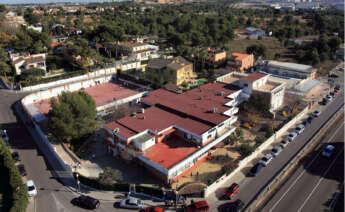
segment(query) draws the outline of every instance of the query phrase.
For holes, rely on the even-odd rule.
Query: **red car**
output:
[[[140,212],[163,212],[166,210],[164,208],[155,206],[151,206],[153,207],[147,207],[144,209],[140,210]]]
[[[226,189],[224,193],[226,197],[228,197],[230,199],[235,196],[236,196],[239,191],[240,187],[237,183],[233,183],[230,187]]]
[[[204,200],[203,201],[193,202],[185,208],[185,211],[188,212],[201,212],[208,211],[210,208],[208,203]]]

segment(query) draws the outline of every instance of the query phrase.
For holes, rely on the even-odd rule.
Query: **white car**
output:
[[[332,101],[332,99],[333,99],[331,95],[327,95],[326,98],[328,101]]]
[[[295,131],[298,135],[302,133],[304,131],[305,127],[303,124],[299,124],[296,128]]]
[[[282,147],[278,145],[275,145],[272,150],[271,154],[275,157],[279,155],[282,150]]]
[[[120,202],[120,206],[121,208],[136,209],[141,209],[144,205],[144,203],[142,201],[135,198],[127,198],[129,199],[125,199]]]
[[[292,132],[287,136],[287,139],[291,142],[296,138],[297,134],[298,133]]]
[[[321,113],[321,111],[320,110],[316,110],[311,114],[315,117],[318,117]]]
[[[0,132],[2,140],[6,142],[10,141],[9,140],[9,138],[7,134],[6,130],[1,130]]]
[[[33,180],[28,180],[26,183],[28,190],[28,194],[31,198],[32,197],[37,195],[37,190]]]
[[[329,158],[330,158],[335,148],[333,145],[327,145],[323,152],[322,151],[322,156]]]
[[[265,166],[266,166],[272,161],[273,157],[270,153],[266,153],[268,154],[265,154],[263,158],[258,162],[261,163]]]
[[[286,138],[282,140],[280,144],[281,147],[284,148],[288,145],[289,142],[288,139],[286,139]]]

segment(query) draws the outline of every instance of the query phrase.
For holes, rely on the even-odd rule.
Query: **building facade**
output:
[[[317,69],[309,65],[298,64],[294,63],[283,62],[268,60],[267,61],[263,61],[259,68],[262,71],[273,75],[278,76],[285,78],[310,79],[315,79],[317,75]]]
[[[231,57],[227,62],[227,66],[234,70],[239,72],[243,72],[254,66],[254,55],[252,54],[246,54],[238,53],[234,52],[236,53],[232,53]]]

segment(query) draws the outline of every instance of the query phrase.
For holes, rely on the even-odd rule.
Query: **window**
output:
[[[219,127],[221,127],[225,124],[223,123],[218,126]]]
[[[210,139],[212,135],[210,133],[207,138],[208,139]]]

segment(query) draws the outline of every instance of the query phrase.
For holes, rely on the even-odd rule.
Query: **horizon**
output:
[[[25,4],[44,4],[61,3],[97,3],[108,2],[112,2],[112,0],[2,0],[0,4],[8,5]],[[127,1],[125,0],[113,0],[116,1]]]

